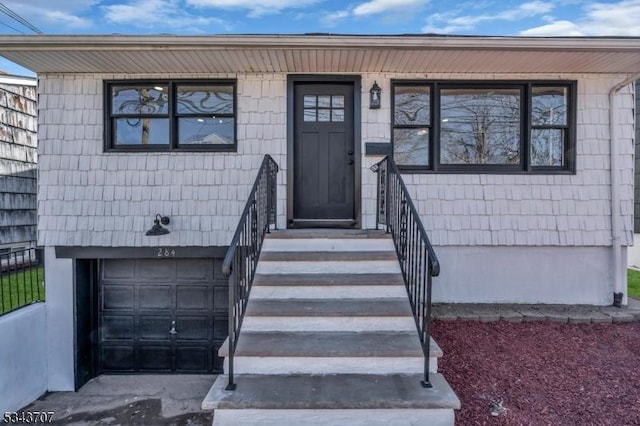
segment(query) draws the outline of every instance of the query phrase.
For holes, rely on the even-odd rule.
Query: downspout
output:
[[[613,261],[614,283],[613,305],[621,308],[624,295],[623,281],[622,271],[620,267],[621,261],[621,240],[620,231],[621,227],[620,208],[619,180],[618,157],[618,137],[617,133],[618,115],[618,110],[615,103],[617,93],[623,88],[640,79],[640,73],[637,73],[616,84],[609,92],[609,126],[611,143],[610,144],[611,202],[612,243]]]

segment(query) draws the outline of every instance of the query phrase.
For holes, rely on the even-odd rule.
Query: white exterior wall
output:
[[[278,196],[279,227],[285,227],[286,164],[287,75],[274,74],[205,75],[40,75],[40,117],[39,244],[49,246],[211,246],[228,244],[263,155],[269,152],[280,166]],[[448,289],[435,294],[443,300],[460,301],[473,294],[477,301],[502,301],[510,293],[510,301],[560,303],[610,303],[612,260],[606,248],[611,247],[609,127],[609,89],[623,78],[614,75],[534,75],[536,80],[578,80],[576,175],[410,174],[403,175],[433,243],[439,251],[443,273],[437,284]],[[103,153],[103,79],[154,78],[237,78],[237,153]],[[362,152],[366,142],[390,142],[390,79],[434,79],[525,80],[533,77],[525,74],[428,74],[370,74],[362,74]],[[631,85],[619,95],[621,181],[622,245],[632,245],[633,183],[633,94]],[[534,294],[527,300],[520,297],[518,276],[505,272],[501,249],[516,253],[514,263],[527,258],[537,271],[549,271],[521,288],[529,288],[537,282],[550,286],[543,299]],[[362,157],[362,228],[375,228],[375,176],[368,168],[382,157]],[[580,279],[587,289],[576,299],[572,282],[564,285],[554,277],[564,276],[562,271],[582,268],[581,248],[589,248],[593,270]],[[461,271],[477,275],[478,270],[465,254],[464,248],[480,248],[486,255],[484,282],[476,283],[486,293],[470,292]],[[158,237],[143,236],[157,212],[171,217],[170,234]],[[375,79],[382,88],[382,109],[369,110],[368,91]],[[547,263],[539,248],[552,247],[563,262]]]
[[[30,403],[47,391],[47,359],[46,324],[45,320],[46,310],[44,303],[38,303],[0,317],[0,413],[15,411]]]
[[[75,386],[74,375],[74,352],[75,346],[74,329],[75,311],[74,307],[73,264],[72,259],[56,259],[54,247],[45,247],[45,280],[47,313],[46,322],[47,326],[46,343],[47,367],[47,390],[52,391],[73,391]]]
[[[285,212],[286,144],[286,75],[246,75],[237,77],[237,153],[204,152],[146,153],[103,153],[103,80],[131,78],[133,76],[110,75],[41,75],[39,85],[40,142],[39,153],[38,244],[48,246],[79,246],[138,247],[163,245],[178,246],[223,246],[229,243],[264,155],[270,154],[283,170],[278,175],[278,212]],[[164,236],[146,237],[144,232],[152,226],[156,212],[171,218],[170,233]],[[143,75],[134,78],[205,78],[200,75]],[[235,74],[208,76],[206,78],[236,78]],[[280,215],[279,226],[284,227],[284,216]]]

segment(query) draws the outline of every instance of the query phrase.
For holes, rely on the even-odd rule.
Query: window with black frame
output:
[[[157,81],[149,82],[122,81],[106,83],[107,107],[106,149],[139,151],[192,150],[235,151],[236,147],[235,92],[235,82],[229,81],[184,82],[180,81]]]
[[[426,82],[397,80],[392,82],[393,157],[399,167],[406,172],[543,173],[565,173],[575,171],[575,99],[575,82]]]

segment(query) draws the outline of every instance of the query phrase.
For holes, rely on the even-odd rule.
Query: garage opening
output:
[[[99,262],[97,333],[97,373],[222,373],[222,359],[218,358],[217,351],[227,335],[228,285],[221,272],[222,259],[104,259]]]

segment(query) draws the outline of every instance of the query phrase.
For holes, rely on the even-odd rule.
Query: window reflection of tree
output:
[[[452,164],[518,164],[520,160],[520,95],[512,91],[502,90],[485,91],[484,93],[472,94],[475,90],[456,90],[443,90],[441,101],[441,140],[442,162]]]
[[[126,88],[114,89],[114,98],[117,99],[118,95],[122,94],[127,97],[127,92],[132,91],[137,92],[137,99],[131,99],[123,101],[118,108],[119,114],[154,115],[166,110],[167,104],[167,95],[163,90],[157,89],[124,87]],[[149,138],[151,127],[151,118],[147,117],[136,118],[128,116],[125,120],[128,125],[133,128],[141,126],[141,144],[146,145],[149,143]]]
[[[231,91],[227,91],[223,88],[205,88],[204,90],[180,91],[177,97],[178,110],[183,114],[206,114],[213,118],[218,114],[233,114],[233,95]],[[118,113],[122,114],[143,115],[156,115],[168,111],[168,94],[159,88],[138,88],[124,87],[114,89],[113,96],[115,100],[121,94],[127,97],[127,92],[134,91],[137,99],[130,99],[122,101],[118,108]],[[141,144],[148,145],[151,128],[151,117],[128,117],[124,120],[131,127],[141,127]]]
[[[531,164],[535,166],[561,166],[564,162],[564,150],[565,128],[567,124],[567,100],[565,92],[566,88],[540,88],[535,91],[532,100],[532,109]]]
[[[430,119],[430,89],[426,87],[405,87],[399,86],[395,88],[394,103],[394,123],[395,127],[394,132],[394,158],[398,165],[428,165],[428,154]]]

